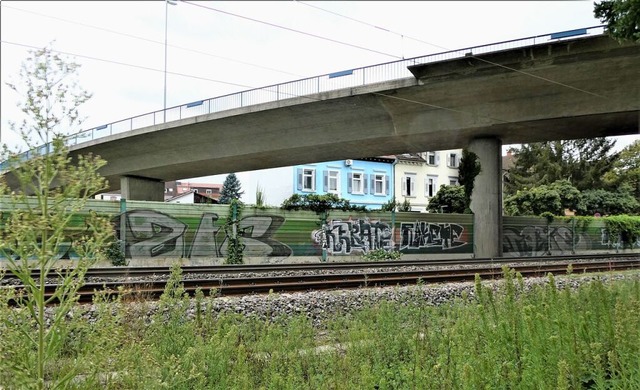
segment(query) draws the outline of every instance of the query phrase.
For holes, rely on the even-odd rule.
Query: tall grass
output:
[[[558,287],[552,275],[544,285],[526,289],[520,276],[505,269],[505,282],[497,289],[489,288],[478,280],[474,293],[441,306],[426,305],[417,292],[403,302],[379,302],[357,312],[338,315],[317,327],[305,316],[259,318],[232,313],[215,313],[213,299],[200,294],[190,301],[185,295],[177,275],[150,316],[144,316],[129,303],[101,296],[93,307],[95,320],[89,322],[76,316],[67,322],[64,350],[59,353],[57,365],[48,377],[64,376],[78,359],[84,363],[84,370],[69,386],[80,389],[428,389],[638,389],[640,383],[640,280],[631,278],[615,282],[594,281],[573,290]],[[5,321],[0,330],[0,384],[8,389],[21,387],[20,377],[12,374],[12,365],[25,365],[33,351],[24,348],[23,336],[12,331]],[[0,312],[3,319],[16,317],[4,305]]]

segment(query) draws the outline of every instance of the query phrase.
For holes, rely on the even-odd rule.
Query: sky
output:
[[[206,1],[175,1],[176,5],[168,5],[163,1],[5,1],[0,2],[1,54],[0,142],[13,148],[22,147],[18,136],[9,129],[8,120],[19,121],[22,114],[16,105],[20,98],[4,84],[18,79],[20,65],[31,50],[49,45],[81,65],[78,78],[81,86],[93,94],[92,99],[81,107],[81,115],[88,117],[81,128],[87,129],[163,108],[165,87],[168,107],[278,83],[406,58],[520,38],[600,25],[600,21],[593,17],[593,1],[443,1],[328,1]],[[617,137],[618,150],[640,138],[636,136]],[[219,176],[200,181],[222,182]]]

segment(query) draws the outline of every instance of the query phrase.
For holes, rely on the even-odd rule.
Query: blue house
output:
[[[293,187],[295,195],[316,194],[320,195],[332,193],[342,198],[349,200],[352,205],[364,206],[372,210],[379,209],[394,197],[394,181],[393,174],[394,170],[395,156],[371,157],[370,158],[352,159],[300,165],[294,167]]]

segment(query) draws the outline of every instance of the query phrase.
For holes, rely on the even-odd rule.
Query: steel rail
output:
[[[592,261],[606,259],[619,259],[640,258],[640,253],[625,253],[623,254],[594,254],[563,256],[517,257],[487,258],[461,258],[442,260],[431,260],[427,259],[413,260],[401,260],[370,262],[338,262],[286,264],[236,265],[227,265],[185,266],[181,267],[183,274],[230,274],[253,273],[263,273],[279,271],[312,271],[343,270],[371,268],[378,268],[438,266],[494,264],[529,263],[550,262],[585,261]],[[150,267],[126,267],[90,268],[85,275],[86,278],[93,277],[127,277],[161,275],[167,275],[171,273],[171,267],[165,266],[154,266]],[[40,271],[34,268],[30,273],[33,278],[39,277]],[[4,277],[5,280],[16,279],[9,271]],[[50,275],[54,278],[55,274]]]
[[[229,295],[263,294],[273,292],[346,289],[416,284],[420,282],[427,283],[438,283],[468,281],[473,281],[478,274],[482,280],[502,278],[504,270],[498,265],[478,268],[409,270],[353,273],[279,276],[244,277],[195,279],[182,281],[186,293],[193,296],[199,288],[204,294]],[[572,273],[607,272],[640,268],[640,259],[612,259],[608,261],[577,263],[569,262],[561,264],[532,264],[509,266],[524,277],[537,277],[549,274],[566,274],[571,264]],[[88,283],[82,286],[78,292],[80,302],[90,302],[95,294],[101,291],[109,295],[117,295],[121,294],[141,297],[145,299],[157,299],[163,292],[166,285],[165,280]],[[57,286],[52,284],[47,286],[46,296],[51,297]],[[10,286],[19,291],[25,286]]]

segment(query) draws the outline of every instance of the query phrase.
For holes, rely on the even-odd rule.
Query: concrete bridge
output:
[[[475,52],[471,49],[456,58],[431,61],[406,60],[397,63],[410,72],[410,76],[210,113],[144,127],[88,141],[71,147],[71,156],[90,152],[102,156],[108,163],[101,172],[110,182],[111,190],[121,189],[126,199],[161,200],[165,181],[209,175],[341,159],[467,147],[479,156],[483,171],[477,178],[471,207],[475,214],[475,256],[488,257],[501,255],[501,194],[500,157],[502,144],[634,134],[640,133],[640,44],[621,44],[602,34],[532,44],[513,48],[503,47],[487,52]],[[356,77],[354,70],[333,77]]]

